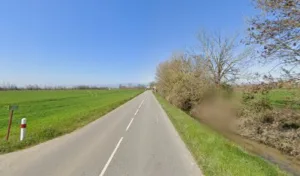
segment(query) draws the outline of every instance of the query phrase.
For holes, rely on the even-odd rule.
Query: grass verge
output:
[[[232,143],[217,133],[206,127],[179,109],[169,103],[164,99],[158,95],[156,95],[158,100],[168,115],[170,119],[193,156],[205,175],[210,176],[278,176],[289,175],[282,171],[276,166],[257,156],[249,154],[241,148]]]
[[[80,91],[67,90],[65,91],[15,91],[0,92],[3,98],[0,101],[0,135],[2,139],[0,141],[0,154],[14,151],[20,149],[26,148],[54,138],[73,131],[95,120],[142,93],[144,91],[138,90],[116,90],[106,91],[102,90]],[[8,142],[4,139],[6,134],[7,126],[7,104],[15,104],[20,105],[14,117],[10,138]],[[22,142],[19,141],[20,126],[20,120],[23,116],[27,118],[27,134],[26,139]]]

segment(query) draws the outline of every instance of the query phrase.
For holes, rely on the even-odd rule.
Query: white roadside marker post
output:
[[[26,131],[26,118],[22,118],[21,123],[21,128],[20,137],[20,141],[23,141],[25,139]]]

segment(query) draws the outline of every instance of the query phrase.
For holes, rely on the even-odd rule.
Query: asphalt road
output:
[[[142,94],[101,118],[74,132],[44,143],[28,149],[0,156],[0,175],[3,176],[191,176],[197,176],[202,175],[200,170],[193,158],[181,140],[167,116],[150,90]]]

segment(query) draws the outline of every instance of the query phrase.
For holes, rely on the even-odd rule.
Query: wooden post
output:
[[[8,129],[6,137],[7,142],[8,141],[10,133],[11,126],[13,117],[14,110],[12,109],[10,109],[9,121],[8,125]]]
[[[18,106],[14,105],[10,105],[12,106],[9,106],[10,115],[9,116],[8,131],[7,130],[6,140],[8,141],[10,133],[12,122],[14,111],[14,110],[18,109]]]

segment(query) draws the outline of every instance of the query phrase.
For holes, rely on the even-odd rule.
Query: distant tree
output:
[[[120,84],[119,87],[119,89],[125,89],[128,88],[124,85]]]
[[[54,90],[61,90],[74,89],[72,88],[68,88],[64,86],[58,86],[51,88]]]
[[[99,90],[108,90],[108,87],[95,86],[83,85],[77,85],[79,86],[75,86],[71,89],[87,90],[85,89]]]
[[[203,31],[198,36],[200,50],[200,54],[194,56],[198,62],[204,64],[214,83],[219,86],[224,83],[232,82],[239,78],[240,74],[242,70],[246,69],[251,60],[252,49],[248,48],[241,50],[237,42],[237,37],[229,38],[223,37],[219,34],[211,35]]]
[[[135,87],[138,89],[146,89],[146,86],[142,84],[139,84]]]
[[[84,85],[77,85],[79,86],[74,86],[73,89],[77,89],[81,90],[90,89],[90,86]]]
[[[1,90],[17,90],[21,89],[14,84],[6,83],[7,84],[3,84],[1,88]]]
[[[39,90],[43,88],[41,88],[37,85],[27,85],[25,88],[25,89],[30,90]]]
[[[157,82],[153,81],[149,83],[149,87],[152,88],[157,84],[155,83]]]
[[[295,68],[299,68],[300,64],[300,0],[253,0],[257,9],[261,10],[262,13],[258,15],[254,18],[249,21],[250,25],[249,30],[249,37],[247,41],[250,44],[258,44],[262,46],[262,47],[259,51],[264,58],[268,58],[268,60],[278,60],[281,62],[279,64],[287,65],[291,67],[290,69],[285,69],[286,74],[291,74],[291,71]]]

